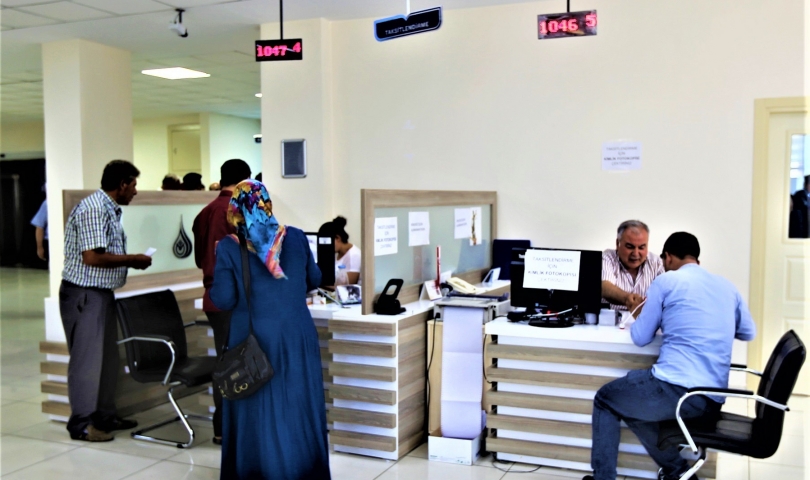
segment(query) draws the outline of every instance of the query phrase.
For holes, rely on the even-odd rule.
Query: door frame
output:
[[[767,179],[769,149],[770,123],[772,115],[790,113],[810,113],[810,97],[786,97],[786,98],[755,99],[754,153],[752,196],[751,248],[749,292],[749,307],[758,332],[754,339],[748,346],[748,364],[755,368],[763,369],[767,356],[763,355],[762,332],[764,326],[765,302],[765,261],[766,233],[763,227],[766,220]],[[757,389],[758,380],[749,376],[748,381],[749,388]]]

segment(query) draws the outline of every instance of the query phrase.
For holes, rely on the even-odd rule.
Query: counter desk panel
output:
[[[491,412],[487,417],[487,451],[496,452],[498,459],[586,471],[590,471],[591,427],[592,401],[600,386],[625,375],[629,370],[650,368],[657,359],[661,343],[660,335],[650,346],[638,347],[633,344],[628,331],[614,327],[581,325],[569,328],[539,328],[510,322],[502,318],[486,324],[485,333],[494,336],[485,353],[485,362],[495,362],[486,368],[486,379],[494,385],[485,395],[485,405]],[[657,478],[657,466],[631,431],[623,427],[618,463],[620,475],[642,478]],[[701,470],[701,478],[715,478],[716,454],[710,453],[707,462]]]

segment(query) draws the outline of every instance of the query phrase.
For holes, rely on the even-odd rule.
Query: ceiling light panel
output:
[[[50,19],[20,11],[11,9],[4,9],[0,18],[0,22],[4,27],[15,28],[22,28],[42,26],[58,23],[56,20]]]
[[[79,4],[105,11],[111,12],[120,15],[124,15],[146,13],[161,11],[173,11],[172,7],[152,0],[73,0],[73,2]]]
[[[24,7],[18,9],[26,12],[67,22],[71,22],[111,17],[112,14],[67,1],[61,1],[54,3]]]
[[[182,79],[201,78],[210,77],[210,75],[206,73],[179,67],[173,67],[171,68],[144,70],[141,72],[142,74],[173,80]]]

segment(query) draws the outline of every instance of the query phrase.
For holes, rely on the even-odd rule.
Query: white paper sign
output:
[[[524,288],[576,291],[578,290],[581,251],[573,251],[535,250],[529,249],[525,255],[525,267],[523,284]]]
[[[388,217],[386,218],[375,218],[375,226],[374,230],[375,238],[374,252],[375,256],[381,256],[385,255],[396,254],[398,250],[398,242],[397,217]]]
[[[639,142],[604,142],[602,148],[602,169],[606,171],[618,171],[637,170],[641,169],[642,151],[642,144]]]
[[[455,209],[454,221],[455,223],[454,232],[454,239],[463,239],[470,238],[471,234],[472,211],[468,208],[462,208],[460,209]]]
[[[482,207],[473,207],[470,212],[471,218],[470,227],[471,225],[470,240],[470,245],[473,246],[478,245],[482,243]]]
[[[409,212],[409,246],[415,246],[430,245],[430,221],[428,212]]]

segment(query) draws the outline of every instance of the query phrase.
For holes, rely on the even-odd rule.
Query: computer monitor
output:
[[[335,285],[335,253],[334,236],[331,226],[331,222],[328,222],[321,226],[317,234],[317,247],[316,260],[321,271],[322,275],[322,279],[321,286],[331,286]]]
[[[311,251],[312,251],[313,257],[317,264],[318,258],[318,234],[313,232],[305,232],[306,237]]]
[[[585,313],[598,313],[601,307],[601,283],[602,253],[597,251],[537,248],[513,248],[510,268],[511,272],[511,304],[515,307],[525,307],[527,315],[561,312],[570,309],[572,311],[566,316],[583,318]],[[560,285],[566,288],[577,288],[573,289],[527,287],[524,281],[526,277],[526,255],[529,250],[537,252],[534,258],[552,259],[564,262],[572,258],[579,257],[578,281],[576,285]],[[546,277],[552,279],[556,277],[573,279],[576,272],[564,272],[565,267],[562,263],[562,270]],[[554,252],[572,252],[565,255],[557,255],[555,259]],[[533,276],[529,284],[537,284],[537,277]],[[548,267],[552,264],[542,264]],[[550,272],[538,272],[547,274]]]

